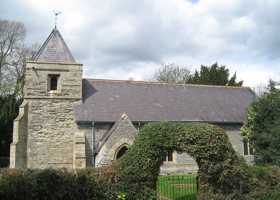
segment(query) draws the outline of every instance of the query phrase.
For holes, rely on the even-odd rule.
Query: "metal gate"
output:
[[[182,174],[178,175],[163,175],[158,177],[157,186],[157,190],[158,200],[196,200],[197,188],[197,175],[195,174]]]

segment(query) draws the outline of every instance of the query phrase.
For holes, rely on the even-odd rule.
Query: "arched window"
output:
[[[126,152],[128,149],[128,147],[126,146],[122,146],[118,151],[116,154],[116,160],[117,160],[123,156]]]

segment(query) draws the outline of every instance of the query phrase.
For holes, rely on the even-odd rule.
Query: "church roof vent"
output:
[[[50,34],[39,50],[33,58],[34,61],[44,62],[59,63],[76,63],[76,62],[69,49],[61,35],[57,28],[55,27]]]

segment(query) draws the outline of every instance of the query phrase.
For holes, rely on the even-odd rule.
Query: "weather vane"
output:
[[[55,29],[57,26],[57,21],[58,15],[62,14],[60,13],[62,12],[58,11],[53,10],[53,11],[55,18]]]

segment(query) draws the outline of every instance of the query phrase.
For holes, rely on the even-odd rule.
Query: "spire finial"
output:
[[[57,27],[57,23],[58,15],[62,14],[60,13],[62,12],[58,11],[53,10],[54,15],[55,19],[55,30]]]

